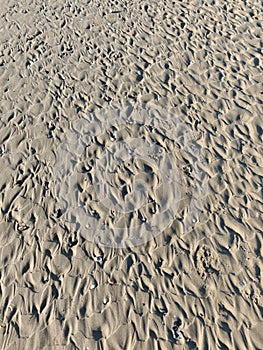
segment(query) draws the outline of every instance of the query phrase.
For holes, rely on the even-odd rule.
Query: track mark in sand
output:
[[[218,257],[214,250],[207,245],[203,245],[199,246],[195,254],[195,263],[197,270],[198,274],[203,278],[207,278],[209,275],[214,274],[218,275],[219,273],[219,266]]]
[[[75,225],[80,234],[91,242],[95,242],[101,245],[123,247],[140,245],[147,242],[161,233],[174,221],[177,213],[183,208],[182,220],[184,232],[188,232],[197,221],[202,210],[202,204],[205,200],[207,187],[206,164],[202,151],[187,125],[166,110],[153,105],[128,104],[100,110],[99,112],[88,115],[87,120],[76,120],[62,143],[58,153],[55,170],[55,189],[57,198],[63,214],[61,218],[67,222]]]

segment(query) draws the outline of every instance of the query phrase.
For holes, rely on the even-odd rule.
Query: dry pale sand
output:
[[[161,1],[115,0],[101,1],[0,0],[0,209],[0,350],[73,349],[148,349],[216,349],[263,350],[263,297],[262,292],[263,256],[262,144],[263,132],[262,87],[262,4],[260,0]],[[182,217],[189,211],[195,184],[189,162],[177,144],[175,161],[183,190],[183,196],[171,223],[167,216],[157,220],[156,225],[168,219],[169,224],[151,240],[140,245],[121,248],[91,243],[92,231],[85,232],[77,224],[83,217],[83,212],[76,213],[76,223],[66,221],[60,206],[62,198],[71,210],[70,191],[60,180],[59,193],[55,191],[56,176],[61,169],[67,171],[60,148],[69,135],[77,136],[72,149],[86,132],[75,129],[75,125],[90,125],[92,115],[95,130],[100,123],[105,126],[105,110],[111,107],[129,117],[129,109],[136,104],[151,109],[162,108],[161,117],[170,113],[185,126],[201,151],[203,159],[201,172],[208,179],[205,192],[191,226],[185,231]],[[122,202],[123,193],[118,190],[125,184],[127,200],[133,209],[142,202],[139,196],[129,202],[130,174],[135,174],[152,189],[151,198],[157,202],[161,197],[157,167],[148,172],[143,161],[120,165],[112,177],[112,197],[117,205]],[[146,216],[148,223],[154,221],[156,207],[147,207],[144,211],[118,217],[105,209],[106,197],[88,204],[95,189],[84,185],[80,170],[78,180],[83,200],[99,224],[103,220],[111,227],[138,226]],[[116,118],[114,133],[124,140],[134,133],[137,141],[142,137],[150,142],[154,133],[163,150],[168,148],[166,133],[158,133],[158,129],[123,129]],[[93,146],[82,160],[92,185],[91,158],[102,159],[101,146],[107,143],[105,134],[93,140]],[[169,192],[167,204],[174,208],[178,203]],[[109,167],[104,158],[100,165],[108,175]],[[192,154],[193,167],[196,160]]]

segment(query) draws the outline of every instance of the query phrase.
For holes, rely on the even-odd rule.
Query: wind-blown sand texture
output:
[[[262,242],[263,215],[262,184],[263,119],[262,108],[262,2],[257,0],[201,1],[100,1],[0,0],[0,7],[0,209],[0,350],[129,349],[198,349],[263,350]],[[117,249],[92,244],[63,220],[54,189],[58,149],[74,121],[83,120],[91,113],[110,106],[137,103],[161,107],[182,120],[201,147],[207,164],[204,170],[208,177],[208,186],[202,213],[189,232],[183,232],[179,215],[163,233],[141,246]]]

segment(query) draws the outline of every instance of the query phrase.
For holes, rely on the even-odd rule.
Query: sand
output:
[[[263,350],[262,241],[263,214],[262,181],[263,120],[262,113],[262,1],[165,1],[76,1],[0,0],[0,245],[0,350],[77,349],[82,350],[117,349],[198,349]]]

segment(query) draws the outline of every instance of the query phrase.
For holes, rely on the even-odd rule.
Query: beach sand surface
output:
[[[263,189],[262,38],[262,3],[257,0],[165,1],[110,0],[32,1],[0,0],[0,291],[0,350],[100,350],[165,350],[173,349],[188,350],[258,350],[263,349],[263,297],[262,293],[263,255]],[[114,231],[130,226],[137,229],[145,221],[157,224],[153,239],[123,247],[117,246],[129,239],[122,230],[119,237],[109,236],[117,245],[93,243],[91,237],[103,221]],[[172,170],[171,175],[177,175],[180,191],[164,193],[167,185],[158,165],[147,164],[147,149],[138,143],[141,138],[149,143],[154,139],[162,150],[171,150],[175,157]],[[72,221],[65,220],[62,202],[71,211],[75,196],[66,180],[70,173],[69,164],[79,169],[78,175],[73,176],[79,187],[80,197],[89,213],[93,213],[98,223],[84,234],[84,213],[80,208],[72,213]],[[123,159],[124,141],[133,139],[134,151],[142,152],[133,163],[121,161],[111,174],[111,165],[103,150],[110,140],[115,163]],[[128,120],[135,105],[141,113],[157,112],[152,121],[154,127],[117,124],[119,120]],[[168,198],[162,205],[176,210],[172,220],[168,213],[155,220],[156,206],[166,193]],[[112,184],[101,197],[96,198],[96,176],[103,182],[104,175]],[[187,154],[187,139],[173,138],[173,132],[184,130],[197,147]],[[139,211],[145,188],[143,184],[147,184],[151,203]],[[87,134],[94,131],[96,135],[86,153],[77,153],[88,145]],[[132,197],[132,175],[139,182],[136,195]],[[171,126],[159,133],[158,129],[166,117]],[[70,161],[69,155],[81,155],[77,164]],[[205,187],[195,179],[199,176],[206,179]],[[125,215],[115,215],[125,203]],[[107,125],[107,115],[113,116],[114,124]],[[186,230],[183,219],[186,215],[189,222]],[[96,174],[95,160],[100,163]],[[56,187],[58,173],[62,177]],[[194,192],[197,186],[205,191]]]

